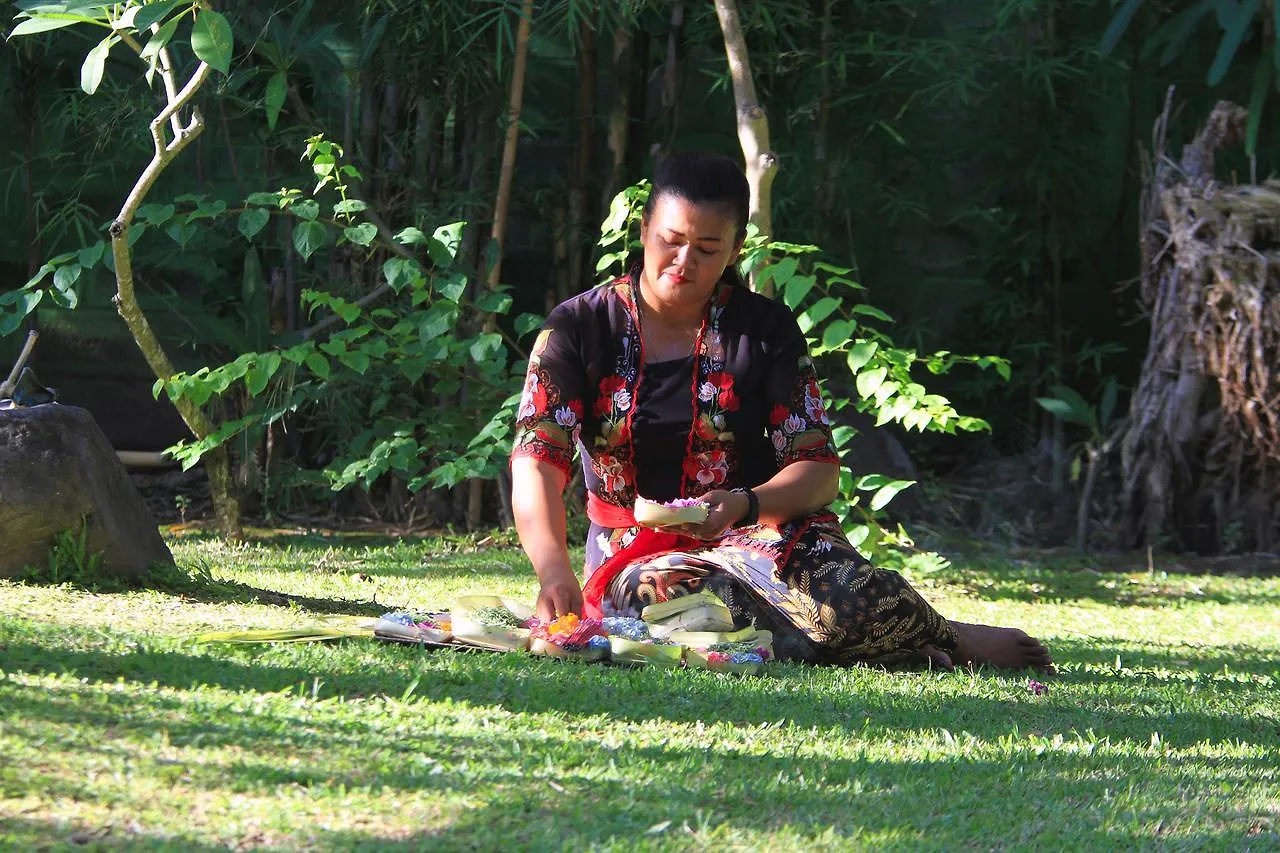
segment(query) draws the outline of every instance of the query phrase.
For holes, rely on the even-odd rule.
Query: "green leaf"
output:
[[[368,206],[364,201],[357,199],[345,199],[336,203],[333,207],[334,216],[349,215],[366,210]]]
[[[847,345],[852,337],[857,325],[855,321],[851,320],[840,319],[832,322],[825,329],[822,338],[822,345],[831,349],[839,349]]]
[[[1055,398],[1037,397],[1036,401],[1039,405],[1057,417],[1064,421],[1084,426],[1092,426],[1091,417],[1078,411],[1067,401]]]
[[[98,242],[81,250],[78,254],[78,260],[81,266],[85,268],[92,268],[102,259],[106,247],[103,241]]]
[[[536,329],[540,328],[544,319],[541,315],[530,313],[523,313],[518,316],[514,322],[514,326],[517,336],[521,337]]]
[[[288,79],[285,71],[278,71],[269,79],[265,89],[264,101],[269,129],[274,130],[288,93]]]
[[[438,227],[432,234],[432,239],[443,245],[448,257],[448,263],[444,263],[437,257],[435,247],[429,243],[429,250],[432,254],[432,261],[445,267],[456,258],[456,254],[461,242],[462,232],[467,222],[459,221]]]
[[[783,291],[783,301],[790,309],[794,310],[800,305],[816,285],[816,277],[809,275],[792,277],[787,283]]]
[[[319,216],[319,204],[312,200],[303,200],[291,205],[290,209],[295,215],[304,220],[313,221]]]
[[[879,347],[878,342],[863,340],[854,344],[850,349],[847,359],[847,364],[850,372],[855,374],[863,368],[875,354]]]
[[[1112,52],[1125,32],[1141,4],[1141,0],[1126,0],[1113,17],[1103,35],[1098,48],[1100,54],[1105,57]]]
[[[1261,0],[1244,0],[1240,4],[1225,30],[1214,60],[1209,70],[1207,79],[1210,86],[1216,86],[1225,76],[1257,13]]]
[[[81,69],[81,87],[84,92],[90,95],[94,94],[102,81],[105,71],[105,64],[112,46],[120,40],[113,32],[92,48],[86,56]]]
[[[138,208],[136,215],[150,225],[157,227],[167,223],[174,215],[177,209],[171,204],[146,204]]]
[[[304,259],[309,260],[312,255],[327,243],[327,231],[324,225],[317,222],[304,220],[298,224],[293,233],[292,238],[293,246]]]
[[[159,0],[159,2],[152,2],[138,8],[138,12],[133,20],[133,26],[140,31],[147,30],[153,25],[169,15],[172,11],[185,2],[189,5],[191,0]]]
[[[166,226],[165,231],[171,238],[181,246],[185,247],[195,235],[197,232],[197,226],[189,222],[172,221]]]
[[[340,356],[340,360],[349,367],[362,375],[366,373],[371,365],[371,360],[364,352],[358,351],[350,351]]]
[[[197,15],[192,29],[191,46],[194,53],[201,60],[224,75],[229,74],[234,42],[231,26],[223,15],[215,11],[203,9]]]
[[[76,308],[78,304],[78,295],[74,289],[60,290],[55,288],[47,291],[49,298],[57,305],[65,309],[72,310]]]
[[[506,293],[486,292],[476,301],[476,308],[483,313],[505,314],[509,310],[513,303],[512,297]]]
[[[70,263],[58,267],[54,273],[53,284],[56,289],[65,293],[71,289],[80,276],[82,269],[81,265],[77,263]]]
[[[251,396],[257,396],[263,392],[267,386],[270,376],[267,370],[262,367],[254,365],[247,370],[245,377],[245,384],[248,391]]]
[[[327,379],[330,374],[330,362],[318,353],[312,353],[306,357],[305,362],[306,367],[314,374],[322,379]]]
[[[345,228],[343,233],[348,240],[361,246],[368,247],[377,236],[377,228],[371,223],[365,222],[358,225]]]
[[[394,290],[398,292],[409,286],[422,277],[422,272],[417,262],[410,259],[395,257],[387,260],[383,265],[383,275],[388,285]]]
[[[502,347],[501,335],[494,333],[485,333],[477,337],[472,343],[469,350],[472,359],[477,362],[483,362],[499,351]]]
[[[237,220],[237,227],[239,231],[246,239],[251,240],[266,226],[270,219],[270,212],[260,208],[252,208],[242,211]]]
[[[456,314],[456,306],[446,303],[437,303],[428,310],[419,325],[419,339],[422,343],[426,343],[444,334],[452,327]]]
[[[869,536],[871,532],[871,526],[864,524],[851,526],[846,532],[847,539],[852,546],[856,548],[864,542]]]
[[[280,193],[253,192],[246,199],[246,204],[262,206],[276,207],[280,207],[281,197]]]
[[[140,57],[144,60],[154,60],[173,37],[183,17],[175,17],[162,25],[151,37],[140,53]]]
[[[832,297],[824,297],[804,312],[798,319],[798,323],[802,331],[806,334],[834,312],[841,304],[840,300]]]
[[[889,504],[901,491],[915,484],[915,481],[907,480],[895,480],[881,487],[871,498],[869,508],[873,511],[879,511]]]
[[[454,273],[440,280],[437,284],[437,288],[439,292],[443,297],[451,302],[457,302],[464,294],[467,288],[467,281],[465,277],[459,273]]]
[[[393,236],[396,242],[406,245],[422,245],[428,243],[428,238],[420,229],[411,226],[403,229]]]
[[[881,386],[887,375],[887,370],[884,366],[858,373],[855,384],[860,396],[865,399],[872,396]]]
[[[1065,402],[1080,415],[1086,418],[1088,423],[1093,423],[1093,406],[1076,391],[1068,386],[1057,384],[1050,389],[1054,395]]]
[[[885,322],[893,322],[892,318],[887,314],[879,309],[867,304],[857,304],[850,308],[852,313],[866,315]]]
[[[417,383],[425,375],[429,362],[426,358],[422,357],[405,358],[399,362],[399,367],[401,372],[410,383]]]
[[[79,16],[56,17],[48,16],[42,16],[23,20],[8,34],[8,39],[21,36],[38,34],[74,25],[86,21]]]

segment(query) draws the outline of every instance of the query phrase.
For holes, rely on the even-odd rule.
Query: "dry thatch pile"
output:
[[[1201,132],[1175,163],[1165,152],[1169,107],[1156,125],[1154,157],[1145,180],[1142,215],[1143,270],[1140,296],[1151,322],[1149,349],[1131,405],[1130,429],[1123,445],[1123,501],[1131,535],[1148,543],[1206,552],[1273,549],[1280,541],[1280,182],[1225,187],[1214,179],[1214,153],[1220,147],[1242,141],[1247,118],[1245,109],[1220,101]]]

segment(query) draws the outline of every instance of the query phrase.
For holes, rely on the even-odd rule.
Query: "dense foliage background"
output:
[[[956,371],[933,381],[960,409],[993,424],[983,437],[904,436],[935,520],[1013,539],[1065,540],[1073,528],[1073,461],[1088,432],[1035,403],[1065,385],[1091,405],[1109,396],[1119,412],[1142,361],[1148,333],[1129,287],[1138,270],[1137,221],[1143,145],[1172,85],[1177,85],[1172,137],[1188,138],[1219,96],[1260,106],[1271,97],[1273,28],[1258,2],[1188,16],[1213,4],[1012,0],[756,0],[740,7],[756,78],[782,164],[773,190],[775,239],[819,245],[866,286],[868,301],[897,319],[893,337],[903,347],[1003,355],[1014,366],[1010,382],[991,371]],[[299,156],[317,133],[339,144],[362,175],[361,195],[383,221],[427,233],[464,219],[456,260],[479,296],[486,267],[518,2],[305,1],[282,3],[221,2],[236,39],[232,67],[197,96],[209,128],[151,193],[153,202],[222,201],[236,209],[253,193],[313,183],[311,162]],[[515,317],[539,312],[596,282],[597,238],[612,195],[645,175],[662,152],[699,148],[735,154],[734,106],[721,34],[711,2],[539,2],[533,24],[512,210],[501,273],[512,301],[500,331],[518,339]],[[151,153],[147,124],[158,107],[135,58],[114,51],[94,97],[81,92],[81,61],[98,36],[76,27],[10,41],[0,52],[0,272],[6,288],[22,286],[50,257],[96,243]],[[291,224],[276,221],[248,244],[233,223],[181,226],[158,221],[135,245],[140,297],[179,367],[192,370],[291,342],[324,314],[304,294],[315,287],[353,300],[377,287],[384,257],[347,243],[300,257]],[[470,439],[486,420],[466,410],[501,400],[466,395],[466,384],[434,373],[394,385],[355,370],[301,416],[246,436],[238,451],[240,488],[262,513],[302,511],[333,485],[315,471],[374,444],[380,414],[431,421]],[[118,448],[158,450],[184,437],[180,421],[150,395],[152,378],[110,302],[115,284],[102,266],[85,272],[74,312],[46,301],[31,321],[45,333],[37,362],[42,378],[96,413]],[[468,507],[463,487],[416,490],[393,466],[353,471],[331,508],[342,516],[436,524],[461,520]],[[1219,165],[1243,179],[1270,174],[1275,155],[1272,115],[1262,113],[1253,161],[1237,151]],[[0,340],[0,363],[10,363],[21,340],[17,333]],[[465,309],[454,321],[459,334],[478,333]],[[220,401],[235,418],[255,401]],[[1105,481],[1094,512],[1109,518]],[[450,461],[427,454],[426,469]]]

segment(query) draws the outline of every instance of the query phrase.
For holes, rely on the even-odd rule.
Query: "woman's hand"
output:
[[[535,610],[537,618],[545,623],[570,613],[582,615],[583,607],[583,599],[581,587],[572,570],[567,570],[552,573],[543,579]]]
[[[684,524],[661,527],[665,531],[674,532],[705,540],[717,539],[746,516],[749,510],[749,501],[746,494],[717,489],[699,497],[708,504],[709,512],[706,521],[700,524]]]

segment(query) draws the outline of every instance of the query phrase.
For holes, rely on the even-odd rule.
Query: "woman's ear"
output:
[[[733,265],[737,263],[745,242],[745,234],[743,237],[739,238],[729,256],[728,265]]]
[[[640,227],[640,240],[642,244],[647,243],[647,237],[649,221],[649,215],[645,214],[641,216]]]

